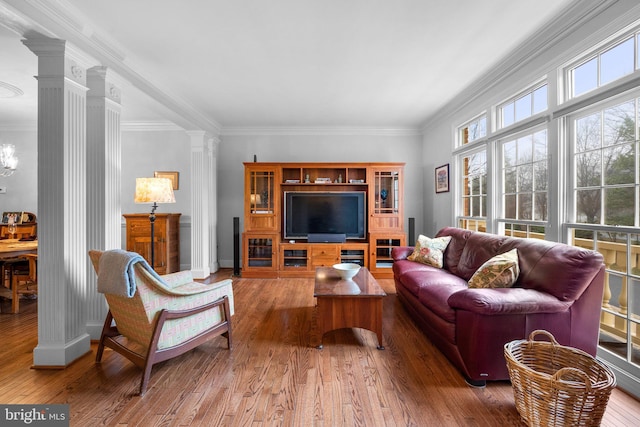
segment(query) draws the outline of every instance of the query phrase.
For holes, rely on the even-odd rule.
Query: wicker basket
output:
[[[609,368],[584,351],[560,345],[548,331],[536,330],[531,333],[528,340],[517,340],[505,344],[504,350],[510,377],[512,384],[517,411],[529,426],[599,426],[604,414],[610,394],[616,383],[615,376]],[[534,337],[539,334],[547,335],[551,342],[534,341]]]

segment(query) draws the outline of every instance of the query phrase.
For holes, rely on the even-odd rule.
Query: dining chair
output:
[[[12,260],[10,277],[11,275],[12,313],[19,313],[19,308],[20,298],[22,295],[37,296],[38,287],[37,268],[37,264],[38,254],[24,254]]]
[[[0,228],[0,238],[5,239],[11,238],[18,239],[30,239],[36,237],[36,225],[31,225],[27,226],[23,225],[16,226],[16,232],[12,235],[9,231],[9,225],[2,225]]]

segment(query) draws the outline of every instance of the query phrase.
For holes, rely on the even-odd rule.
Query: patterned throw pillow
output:
[[[519,275],[519,270],[517,249],[515,248],[505,253],[497,255],[485,262],[474,274],[468,282],[470,288],[502,288],[511,287],[516,281]]]
[[[431,239],[423,235],[419,235],[413,252],[407,259],[432,266],[438,268],[443,268],[443,253],[451,239],[451,236],[440,237]]]

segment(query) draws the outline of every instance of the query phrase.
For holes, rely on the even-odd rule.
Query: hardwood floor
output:
[[[139,426],[211,426],[215,425],[352,426],[517,426],[522,424],[515,408],[510,384],[506,382],[491,383],[484,389],[470,388],[451,365],[416,327],[395,297],[392,279],[378,281],[389,294],[383,302],[384,315],[383,330],[385,350],[376,350],[377,338],[373,332],[359,329],[344,329],[326,333],[322,351],[312,347],[320,339],[315,331],[313,279],[234,279],[235,315],[232,320],[234,348],[229,352],[224,338],[218,337],[184,355],[154,367],[147,392],[143,398],[136,396],[142,371],[116,353],[107,348],[101,364],[94,364],[95,349],[63,370],[30,370],[33,349],[37,343],[36,301],[25,301],[18,315],[6,314],[10,302],[2,301],[0,361],[0,403],[69,403],[72,426],[122,425]],[[604,426],[633,426],[640,417],[640,402],[619,390],[614,390],[603,421]]]

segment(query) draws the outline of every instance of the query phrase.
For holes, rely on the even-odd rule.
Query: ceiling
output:
[[[152,122],[171,121],[183,127],[219,131],[238,129],[299,127],[340,128],[420,129],[426,120],[560,14],[573,0],[453,0],[436,2],[424,0],[270,0],[193,0],[182,2],[150,0],[32,0],[0,0],[0,81],[19,88],[25,94],[9,98],[0,97],[0,124],[35,122],[37,58],[20,42],[25,32],[35,30],[49,36],[65,39],[117,73],[122,89],[123,122]],[[7,92],[0,83],[0,96]]]

